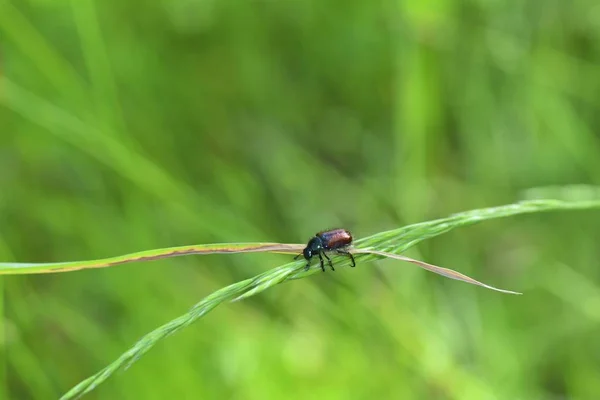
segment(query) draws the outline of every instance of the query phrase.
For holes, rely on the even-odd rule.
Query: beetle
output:
[[[320,265],[323,272],[325,272],[323,256],[325,256],[332,271],[335,271],[333,264],[326,252],[332,251],[340,254],[349,256],[352,262],[352,267],[355,267],[355,260],[352,254],[347,249],[352,243],[353,239],[352,235],[348,230],[342,229],[334,229],[318,232],[315,236],[311,238],[301,254],[299,254],[293,259],[297,259],[302,256],[308,261],[304,270],[309,270],[310,266],[310,262],[313,256],[318,255],[320,260]]]

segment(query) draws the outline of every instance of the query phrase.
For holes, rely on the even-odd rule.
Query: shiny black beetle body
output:
[[[310,240],[302,253],[296,256],[295,259],[303,255],[307,262],[305,269],[306,270],[310,269],[310,262],[313,256],[318,255],[320,260],[321,269],[325,272],[323,256],[326,258],[331,269],[334,270],[333,263],[326,253],[330,251],[349,256],[352,262],[352,267],[355,267],[355,261],[353,256],[347,249],[352,243],[353,238],[350,232],[344,229],[333,229],[335,230],[322,231],[318,233],[312,238]]]

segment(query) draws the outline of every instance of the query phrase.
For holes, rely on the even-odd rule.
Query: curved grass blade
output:
[[[354,254],[375,254],[384,257],[391,258],[415,264],[422,268],[435,273],[451,279],[457,280],[503,293],[520,295],[523,293],[496,288],[478,281],[468,276],[453,270],[426,263],[422,261],[399,255],[370,249],[355,249],[351,251]]]
[[[78,398],[96,388],[118,370],[129,365],[143,355],[162,339],[193,323],[220,304],[239,298],[245,294],[254,295],[287,280],[303,278],[317,272],[315,270],[303,271],[303,261],[296,261],[273,269],[257,276],[226,287],[206,297],[189,311],[145,336],[120,357],[102,370],[81,382],[62,397],[63,400]],[[400,253],[423,240],[443,234],[455,228],[491,219],[527,213],[557,210],[568,210],[600,208],[600,201],[576,201],[570,202],[554,200],[534,200],[490,208],[474,210],[453,215],[447,218],[426,222],[376,234],[356,241],[357,250],[373,250],[388,254]],[[355,257],[361,262],[384,256],[376,254],[362,254]],[[446,268],[433,271],[445,276],[451,275],[456,280],[456,275],[448,274]],[[349,265],[348,260],[340,260],[339,265]]]
[[[114,373],[122,367],[127,368],[146,353],[159,341],[184,328],[203,316],[220,304],[245,291],[252,283],[253,279],[248,279],[230,285],[219,290],[206,297],[194,306],[185,314],[165,324],[142,337],[138,342],[116,360],[112,363],[94,375],[84,380],[74,387],[67,393],[61,397],[61,400],[72,399],[76,399],[92,391]]]
[[[366,248],[375,248],[380,251],[387,251],[395,253],[400,253],[422,241],[442,234],[459,227],[467,226],[488,220],[524,214],[554,211],[579,210],[600,208],[600,200],[568,201],[549,199],[538,199],[521,201],[517,203],[481,209],[476,209],[455,214],[448,217],[415,224],[375,234],[355,241],[355,246]]]
[[[104,268],[133,262],[150,261],[173,257],[189,255],[237,253],[258,252],[268,252],[289,254],[300,252],[304,246],[300,244],[262,243],[226,243],[222,244],[214,244],[183,246],[151,250],[133,253],[115,257],[95,260],[54,263],[0,263],[0,275],[19,274],[56,273],[95,268]]]

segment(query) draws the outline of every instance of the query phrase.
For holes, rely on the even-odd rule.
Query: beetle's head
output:
[[[317,237],[313,237],[308,243],[306,247],[303,251],[304,258],[309,261],[313,256],[317,254],[321,251],[323,247],[322,240]]]
[[[310,247],[306,247],[303,251],[303,255],[306,260],[310,260],[311,259],[313,255],[313,251]]]

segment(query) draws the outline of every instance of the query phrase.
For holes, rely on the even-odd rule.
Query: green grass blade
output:
[[[126,368],[136,361],[147,352],[159,341],[189,325],[209,312],[221,303],[230,299],[237,294],[243,292],[251,284],[252,280],[248,279],[228,286],[217,291],[208,296],[191,308],[187,313],[152,331],[139,340],[134,346],[124,353],[115,361],[105,368],[93,376],[81,382],[62,397],[61,399],[69,399],[78,398],[94,389],[111,375],[122,367]]]
[[[459,227],[470,225],[487,220],[524,214],[549,211],[570,210],[578,210],[600,208],[600,200],[573,201],[553,200],[528,200],[517,203],[495,207],[474,210],[458,213],[445,218],[416,224],[376,234],[356,241],[355,246],[363,248],[369,247],[381,251],[396,253],[400,253],[422,241],[442,234]]]
[[[27,274],[50,273],[66,272],[85,269],[110,267],[132,262],[151,261],[167,258],[188,255],[238,253],[255,252],[296,253],[302,250],[303,245],[297,244],[263,243],[225,243],[221,244],[209,244],[185,246],[157,249],[133,253],[115,257],[93,260],[67,262],[53,263],[0,263],[0,275],[17,274]]]
[[[62,398],[64,400],[77,398],[93,390],[119,369],[129,366],[147,352],[159,341],[193,323],[223,302],[242,299],[259,293],[289,279],[299,279],[318,272],[316,268],[304,272],[303,262],[297,261],[278,267],[252,278],[231,285],[217,291],[206,297],[186,313],[146,335],[124,354],[99,372],[83,381],[66,393]],[[376,234],[356,241],[356,248],[380,252],[399,253],[423,240],[445,233],[455,228],[487,220],[521,214],[547,211],[568,210],[578,210],[600,208],[600,201],[571,202],[558,200],[532,200],[503,206],[474,210],[453,215],[449,217]],[[382,254],[357,254],[356,259],[361,262],[387,257]],[[337,266],[349,265],[348,259],[341,259]]]

